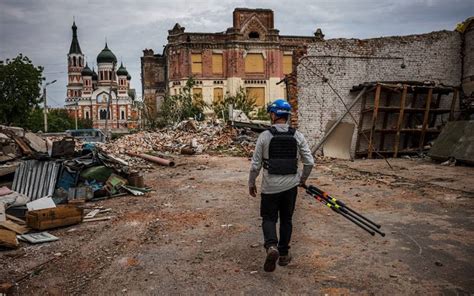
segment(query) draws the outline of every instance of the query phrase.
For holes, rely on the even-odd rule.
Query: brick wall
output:
[[[431,81],[459,87],[461,80],[461,36],[458,32],[442,31],[427,34],[396,37],[386,37],[362,40],[356,39],[333,39],[325,41],[318,41],[308,45],[307,55],[301,58],[297,68],[299,129],[305,134],[311,146],[315,145],[322,137],[329,121],[334,120],[344,113],[345,109],[340,100],[327,84],[322,81],[325,76],[342,98],[346,105],[350,104],[357,94],[348,92],[352,87],[364,82],[379,81]],[[359,121],[360,104],[356,104],[351,112]],[[351,155],[354,155],[357,130],[357,125],[352,140]],[[342,122],[354,123],[351,117],[347,115]]]
[[[464,57],[463,74],[463,88],[466,96],[474,96],[473,91],[474,93],[474,20],[472,20],[467,28],[464,33],[464,44],[463,53]]]

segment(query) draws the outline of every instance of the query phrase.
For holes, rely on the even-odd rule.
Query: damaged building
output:
[[[338,39],[320,40],[299,49],[300,58],[295,62],[296,71],[292,78],[294,88],[291,92],[290,101],[296,109],[293,115],[293,121],[307,137],[314,152],[321,151],[324,155],[347,159],[355,157],[398,157],[405,154],[414,154],[428,148],[441,132],[446,123],[460,117],[460,109],[468,113],[470,108],[466,104],[472,96],[473,72],[473,59],[472,48],[474,41],[472,19],[468,19],[454,31],[441,31],[418,35],[385,37],[361,40],[357,39]]]
[[[286,98],[286,88],[284,83],[277,84],[287,75],[292,72],[292,53],[298,46],[311,43],[321,38],[318,30],[311,36],[285,36],[279,34],[279,30],[274,27],[274,12],[269,9],[258,9],[236,8],[233,13],[233,26],[223,32],[213,33],[203,33],[187,32],[183,26],[176,24],[168,33],[168,42],[162,54],[156,54],[150,49],[145,49],[141,60],[143,97],[149,110],[156,110],[166,94],[174,95],[179,93],[189,77],[194,77],[196,84],[193,90],[194,94],[201,95],[205,102],[209,104],[215,101],[220,100],[228,93],[233,95],[242,87],[250,96],[256,100],[257,107],[262,107],[275,98]]]

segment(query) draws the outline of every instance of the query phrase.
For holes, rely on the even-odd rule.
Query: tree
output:
[[[201,95],[192,94],[192,90],[195,84],[194,78],[189,78],[180,93],[180,94],[165,97],[161,109],[163,120],[165,125],[170,125],[181,121],[191,117],[200,120],[204,120],[204,110],[207,105],[203,100]]]
[[[7,59],[4,63],[0,63],[0,119],[2,124],[11,125],[24,126],[32,110],[42,102],[40,95],[43,69],[41,66],[35,67],[27,56],[20,54],[12,60]]]
[[[73,117],[71,117],[65,109],[53,109],[48,111],[48,132],[63,132],[69,129],[75,129],[75,121]],[[34,132],[42,131],[44,130],[43,111],[45,109],[39,108],[35,108],[29,113],[28,119],[24,125],[20,125],[23,127]],[[92,128],[92,119],[78,119],[78,128],[83,129]]]
[[[244,112],[248,116],[250,116],[250,112],[254,111],[256,106],[256,98],[250,98],[247,94],[243,87],[240,87],[236,94],[236,95],[232,96],[227,93],[223,100],[218,101],[213,103],[212,108],[217,117],[222,118],[223,115],[224,117],[223,119],[229,118],[228,109],[230,104],[232,104],[234,110],[240,110]]]

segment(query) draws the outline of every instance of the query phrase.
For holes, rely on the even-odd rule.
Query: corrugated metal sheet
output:
[[[16,169],[12,188],[12,190],[24,194],[33,200],[46,196],[52,196],[55,188],[61,163],[52,161],[47,161],[29,160],[21,163]]]

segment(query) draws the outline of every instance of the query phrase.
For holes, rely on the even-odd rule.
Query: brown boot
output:
[[[280,256],[278,261],[278,265],[283,266],[287,266],[290,262],[292,258],[292,257],[289,252],[287,255]]]
[[[266,259],[264,265],[264,271],[269,272],[273,272],[276,268],[276,263],[278,260],[279,256],[279,252],[276,246],[270,246],[267,250],[267,254]]]

